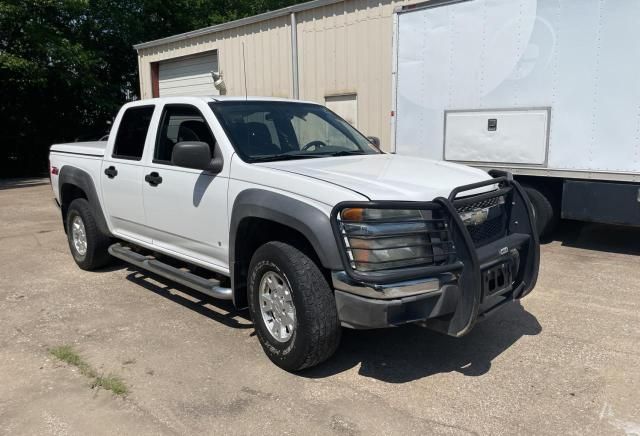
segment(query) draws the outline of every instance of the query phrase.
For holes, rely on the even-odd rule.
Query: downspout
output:
[[[298,55],[297,32],[297,25],[295,12],[290,13],[291,25],[291,35],[292,69],[292,93],[293,99],[299,99],[299,87],[298,64]]]

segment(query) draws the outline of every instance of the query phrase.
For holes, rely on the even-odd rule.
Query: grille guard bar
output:
[[[499,305],[511,300],[522,298],[534,288],[539,270],[539,241],[534,225],[533,212],[525,192],[507,171],[490,171],[492,179],[455,188],[448,198],[440,197],[428,202],[389,201],[341,202],[334,207],[331,214],[331,222],[335,237],[341,248],[340,253],[345,271],[352,279],[362,283],[388,284],[450,273],[457,274],[460,296],[454,313],[450,317],[427,320],[426,325],[431,328],[456,337],[465,335],[472,329],[481,314],[480,309],[483,298],[481,267],[476,248],[469,232],[463,223],[456,209],[459,206],[503,195],[507,197],[507,226],[506,235],[519,234],[528,236],[528,243],[520,254],[522,262],[516,278],[514,287]],[[442,210],[446,215],[450,237],[455,246],[456,255],[448,264],[403,268],[396,270],[364,272],[354,270],[347,255],[347,250],[341,232],[338,215],[342,209],[355,207],[383,209]],[[458,198],[459,193],[497,184],[499,189],[472,196]]]

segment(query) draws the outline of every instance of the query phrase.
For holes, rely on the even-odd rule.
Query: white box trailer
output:
[[[533,204],[541,233],[550,230],[559,217],[588,221],[633,225],[640,225],[640,0],[475,0],[441,1],[436,0],[397,8],[394,15],[394,38],[392,148],[396,153],[459,162],[486,169],[507,169],[526,186]]]

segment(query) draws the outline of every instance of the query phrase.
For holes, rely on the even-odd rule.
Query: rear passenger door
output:
[[[144,165],[142,161],[143,152],[147,141],[152,142],[149,129],[152,117],[155,109],[155,105],[139,105],[127,108],[116,121],[114,127],[116,133],[111,135],[109,139],[110,143],[104,158],[100,175],[104,207],[107,218],[115,235],[150,243],[151,239],[145,227],[146,221],[142,193],[144,174]]]
[[[152,233],[153,244],[166,251],[174,252],[198,263],[204,263],[223,273],[228,270],[228,239],[227,208],[228,164],[219,174],[171,165],[172,150],[176,143],[184,141],[201,141],[209,144],[212,156],[216,142],[211,129],[202,111],[195,106],[184,104],[166,104],[162,111],[152,159],[147,164],[143,178],[148,175],[143,187],[147,226]],[[205,105],[202,110],[211,111]]]

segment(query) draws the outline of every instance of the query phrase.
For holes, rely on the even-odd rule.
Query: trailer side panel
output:
[[[604,181],[614,174],[616,180],[637,180],[640,170],[640,51],[639,2],[632,0],[609,1],[587,0],[469,0],[442,4],[428,2],[422,7],[400,10],[396,20],[395,146],[398,153],[464,162],[486,167],[528,168],[530,173],[552,175],[556,172],[569,172],[591,178],[598,173]],[[494,112],[520,111],[525,114],[532,109],[549,108],[549,116],[543,161],[540,151],[521,152],[540,145],[528,135],[516,138],[500,135],[502,126],[509,124]],[[446,116],[455,111],[464,111],[479,118],[476,125],[486,127],[483,135],[447,130]],[[540,129],[533,125],[520,131]],[[454,143],[446,141],[449,136],[457,138]]]

